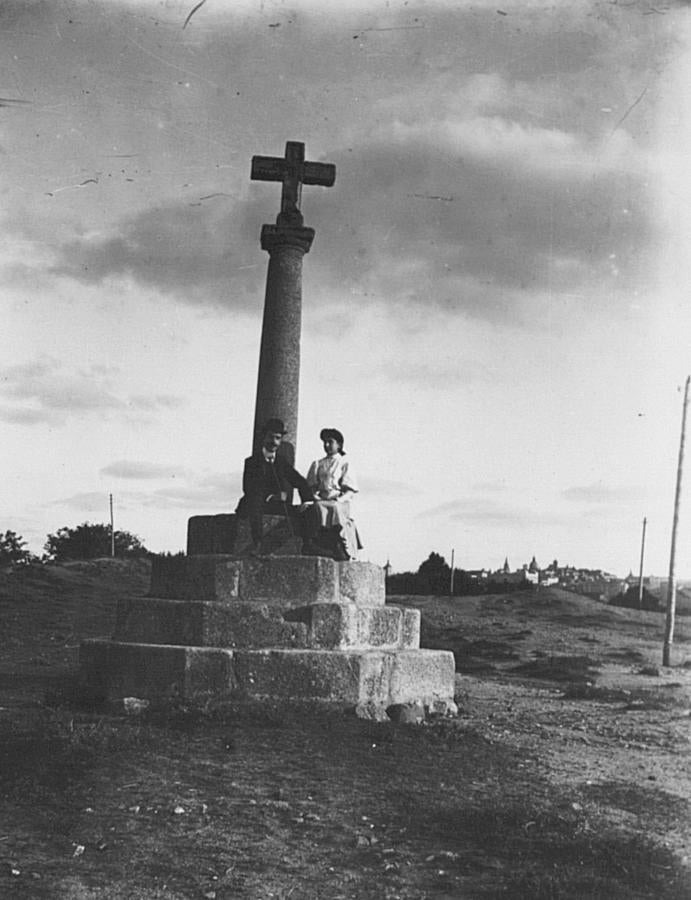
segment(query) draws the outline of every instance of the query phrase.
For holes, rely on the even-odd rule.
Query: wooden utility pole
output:
[[[643,582],[644,560],[646,530],[647,518],[643,518],[641,547],[638,592],[638,605],[639,609],[642,609],[643,594]]]
[[[689,387],[691,376],[687,376],[685,386],[677,474],[671,543],[668,586],[666,623],[663,650],[663,666],[670,666],[670,656],[673,639],[675,616],[676,593],[675,555],[681,491],[685,438],[687,409],[688,405]]]
[[[113,505],[113,497],[112,492],[109,496],[110,515],[111,549],[111,557],[114,558],[115,556],[115,535],[114,528]]]
[[[450,585],[449,588],[449,596],[453,598],[454,586],[454,563],[455,549],[452,548],[451,555]]]

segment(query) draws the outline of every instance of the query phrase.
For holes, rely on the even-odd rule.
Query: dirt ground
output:
[[[0,897],[45,898],[352,898],[691,898],[691,619],[677,619],[672,669],[660,667],[664,618],[658,614],[620,609],[557,590],[468,598],[395,597],[388,601],[423,610],[423,646],[451,648],[456,656],[459,718],[413,726],[363,722],[338,711],[210,704],[128,716],[121,710],[92,710],[77,705],[66,690],[81,638],[111,633],[117,596],[146,594],[149,565],[106,560],[65,566],[33,567],[0,575]]]
[[[475,728],[484,726],[488,738],[538,754],[544,775],[551,783],[573,787],[601,803],[609,820],[625,828],[640,816],[647,816],[647,830],[676,852],[685,864],[691,864],[691,816],[682,817],[679,830],[671,827],[666,808],[691,809],[691,618],[677,618],[672,668],[661,666],[664,618],[661,614],[613,607],[563,591],[549,589],[541,593],[521,593],[449,601],[441,598],[397,598],[398,602],[419,607],[423,612],[425,645],[454,649],[457,661],[457,680],[462,710]]]

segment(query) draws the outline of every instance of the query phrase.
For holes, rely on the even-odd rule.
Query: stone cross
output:
[[[282,182],[281,210],[274,225],[263,224],[261,235],[261,247],[269,253],[260,353],[253,439],[253,453],[261,446],[264,422],[273,416],[283,420],[288,433],[280,451],[293,463],[295,458],[295,445],[297,430],[300,358],[302,286],[302,258],[310,250],[315,230],[304,226],[300,207],[302,184],[332,186],[335,180],[335,165],[304,161],[304,143],[287,142],[284,158],[253,156],[250,179]]]
[[[251,180],[279,181],[283,183],[281,203],[281,212],[290,214],[300,209],[302,184],[332,186],[335,180],[335,166],[331,164],[304,161],[304,143],[288,141],[286,145],[285,158],[257,156],[252,157]]]

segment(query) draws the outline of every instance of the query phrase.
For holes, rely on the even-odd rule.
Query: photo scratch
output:
[[[130,35],[127,40],[143,52],[151,57],[175,70],[192,76],[207,84],[216,88],[220,87],[217,83],[206,78],[200,74],[176,65],[168,60],[160,56],[141,44]]]
[[[194,7],[190,12],[186,18],[184,23],[182,27],[184,29],[188,25],[193,15],[205,4],[206,0],[200,0],[200,2],[196,5]]]
[[[454,196],[431,195],[424,194],[420,193],[414,193],[410,194],[407,194],[408,197],[420,199],[434,200],[436,201],[451,202],[454,200]]]
[[[647,84],[634,102],[630,105],[622,116],[616,124],[612,130],[611,134],[614,134],[623,123],[629,115],[638,104],[643,98],[647,91],[648,87]]]

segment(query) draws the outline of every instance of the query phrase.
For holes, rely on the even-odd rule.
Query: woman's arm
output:
[[[318,476],[318,461],[314,460],[311,464],[306,479],[313,497],[317,498],[319,489]]]
[[[354,494],[358,492],[358,487],[356,478],[352,469],[347,461],[343,461],[341,472],[339,479],[339,489],[341,493],[341,498],[349,498]]]

